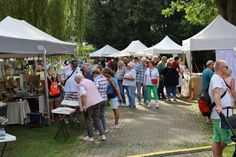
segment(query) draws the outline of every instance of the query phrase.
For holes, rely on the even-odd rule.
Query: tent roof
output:
[[[201,31],[195,35],[188,39],[184,40],[183,41],[183,50],[186,51],[209,50],[226,49],[233,49],[234,46],[235,48],[236,42],[236,26],[233,25],[224,19],[219,15],[212,21],[212,22]]]
[[[131,55],[135,53],[136,52],[142,51],[147,48],[143,43],[138,40],[134,40],[136,41],[132,41],[128,46],[129,47],[127,47],[123,50],[119,53],[129,53]]]
[[[42,31],[26,22],[22,20],[15,19],[11,17],[8,16],[0,22],[0,52],[3,53],[27,54],[31,54],[33,55],[38,54],[42,54],[44,51],[44,47],[47,51],[47,54],[70,53],[73,53],[73,55],[76,51],[76,44],[74,44],[62,41],[55,38]]]
[[[172,40],[167,36],[165,36],[165,38],[155,45],[149,48],[145,49],[146,52],[151,52],[155,54],[178,54],[182,53],[182,46],[179,45]]]
[[[107,57],[112,54],[114,54],[119,52],[120,51],[114,48],[109,45],[105,45],[105,46],[98,50],[94,52],[89,55],[91,57]]]

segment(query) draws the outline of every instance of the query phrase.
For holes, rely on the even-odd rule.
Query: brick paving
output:
[[[150,108],[145,106],[137,105],[137,109],[132,109],[125,107],[120,108],[121,115],[120,124],[120,128],[116,130],[110,129],[105,142],[101,142],[97,140],[92,143],[81,142],[82,137],[78,137],[78,149],[73,151],[72,152],[72,156],[81,157],[87,156],[88,157],[119,157],[155,152],[200,146],[209,145],[210,143],[209,137],[202,128],[197,119],[199,117],[186,107],[189,105],[184,102],[170,102],[160,101],[160,109],[156,109],[154,105]],[[194,156],[203,157],[210,157],[209,152],[207,152],[188,155],[179,155],[182,157]],[[112,112],[109,112],[107,117],[109,128],[114,121]]]

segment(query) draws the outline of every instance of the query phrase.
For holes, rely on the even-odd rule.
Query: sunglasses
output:
[[[228,66],[221,66],[223,67],[227,69],[228,69]]]

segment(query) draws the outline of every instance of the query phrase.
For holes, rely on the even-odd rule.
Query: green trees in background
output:
[[[219,13],[227,20],[236,25],[236,0],[0,0],[0,20],[8,16],[24,20],[44,31],[62,40],[70,41],[74,41],[78,43],[79,55],[85,55],[82,43],[85,42],[94,45],[97,49],[107,44],[109,44],[120,50],[124,48],[133,40],[141,40],[146,46],[152,46],[162,39],[165,35],[169,35],[173,40],[180,44],[181,44],[182,40],[191,36],[198,32],[213,19]]]
[[[197,25],[206,25],[210,22],[219,14],[232,24],[236,25],[236,1],[234,0],[179,0],[175,1],[172,1],[169,8],[165,9],[162,13],[167,17],[173,15],[177,12],[184,11],[185,13],[185,18],[191,23]]]
[[[169,35],[172,39],[181,44],[182,40],[198,32],[203,26],[194,26],[184,18],[184,12],[182,11],[174,14],[173,16],[166,18],[162,14],[162,10],[168,8],[171,1],[148,0],[91,0],[89,10],[87,16],[85,31],[85,38],[87,42],[91,43],[97,47],[95,48],[99,48],[107,44],[109,44],[120,50],[124,48],[133,40],[138,40],[142,41],[145,45],[150,46],[155,44],[162,39],[165,35]]]
[[[7,16],[11,16],[15,18],[24,20],[28,22],[38,28],[54,36],[59,39],[69,41],[75,41],[82,45],[84,33],[84,21],[85,17],[84,15],[87,9],[89,0],[0,0],[0,20],[4,19]]]

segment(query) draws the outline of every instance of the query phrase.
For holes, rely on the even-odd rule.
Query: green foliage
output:
[[[163,5],[161,1],[151,0],[118,0],[120,1],[112,0],[107,1],[101,0],[97,0],[95,1],[90,1],[90,8],[87,16],[86,25],[86,31],[85,38],[87,42],[91,43],[97,47],[95,48],[100,48],[106,44],[109,44],[113,46],[118,49],[122,49],[130,43],[133,40],[139,39],[145,44],[149,46],[153,44],[158,40],[164,37],[163,29],[163,17],[161,14],[161,12]]]
[[[0,0],[0,20],[4,19],[7,16],[11,16],[15,18],[21,19],[26,21],[38,28],[52,35],[59,39],[69,41],[71,41],[73,37],[75,41],[80,43],[78,44],[82,44],[84,33],[84,20],[86,11],[88,7],[88,0]]]
[[[162,9],[162,13],[165,17],[169,17],[173,15],[177,12],[184,12],[186,20],[195,25],[206,25],[210,22],[218,15],[218,11],[213,1],[213,0],[191,0],[177,0],[176,2],[172,1],[169,7],[163,10]]]

